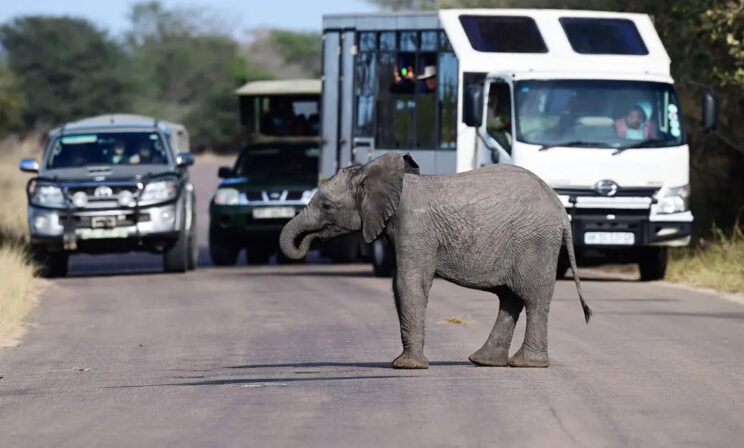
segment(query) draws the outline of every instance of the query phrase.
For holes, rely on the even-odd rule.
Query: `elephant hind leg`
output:
[[[523,303],[521,299],[513,293],[509,288],[504,287],[497,290],[500,302],[499,311],[495,324],[488,338],[482,347],[470,356],[469,360],[474,363],[483,366],[507,366],[509,359],[508,354],[514,331],[515,326],[523,307]]]
[[[553,290],[553,285],[549,285],[535,290],[525,302],[526,314],[526,327],[524,340],[522,345],[518,351],[509,359],[509,366],[514,367],[549,367],[548,344],[548,317],[550,302],[552,298]]]

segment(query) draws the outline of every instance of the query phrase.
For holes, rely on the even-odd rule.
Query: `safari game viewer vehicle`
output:
[[[317,186],[319,147],[318,137],[320,81],[316,80],[251,81],[235,92],[240,96],[241,118],[248,144],[243,147],[233,167],[220,167],[218,174],[223,179],[210,203],[209,249],[213,264],[220,266],[235,265],[241,251],[245,249],[247,262],[251,264],[263,264],[276,252],[279,262],[287,261],[278,249],[278,237],[284,225],[307,205],[314,194]]]
[[[689,153],[679,102],[670,70],[670,59],[649,17],[643,14],[562,10],[508,9],[464,9],[413,13],[346,15],[330,15],[323,18],[323,65],[321,182],[347,166],[363,164],[389,151],[410,152],[424,174],[460,173],[493,163],[514,164],[534,172],[553,188],[571,216],[577,256],[581,265],[610,261],[638,263],[643,281],[664,278],[668,247],[688,245],[694,220],[689,208]],[[394,257],[382,239],[374,241],[371,252],[376,275],[389,275]],[[708,90],[703,93],[703,128],[708,131],[716,126],[716,100]],[[569,265],[562,256],[557,275],[561,277]],[[358,237],[357,252],[368,250]]]
[[[27,182],[28,216],[32,250],[45,276],[56,277],[67,275],[69,255],[84,253],[96,254],[144,251],[163,254],[163,267],[166,272],[183,272],[195,268],[198,250],[195,211],[195,192],[186,168],[194,163],[194,157],[188,150],[188,134],[183,126],[137,115],[103,115],[67,124],[51,131],[40,163],[33,159],[24,159],[20,164],[21,171],[39,174]]]

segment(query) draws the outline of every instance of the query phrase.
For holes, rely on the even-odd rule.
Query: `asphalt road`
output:
[[[30,327],[17,346],[0,352],[0,447],[254,446],[258,447],[401,446],[453,447],[506,446],[662,447],[741,446],[744,435],[744,304],[659,283],[647,284],[588,274],[584,289],[596,316],[585,326],[572,281],[558,282],[550,319],[551,368],[545,369],[484,368],[471,365],[466,357],[482,345],[496,317],[498,302],[491,294],[463,289],[439,280],[432,287],[427,322],[427,354],[432,366],[424,371],[396,371],[387,367],[401,347],[389,280],[373,278],[367,265],[336,266],[319,264],[218,269],[206,266],[186,275],[161,275],[159,257],[143,256],[75,258],[71,277],[50,283],[40,306],[29,316]],[[196,170],[202,208],[215,184],[215,163],[205,163]],[[512,349],[517,350],[524,330],[522,319]],[[466,316],[466,324],[446,323],[447,318]]]

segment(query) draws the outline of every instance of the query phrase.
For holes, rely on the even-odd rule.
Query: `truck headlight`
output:
[[[317,191],[317,188],[313,189],[304,191],[301,198],[301,201],[305,203],[309,203],[314,196]]]
[[[684,212],[689,209],[689,185],[686,185],[674,188],[670,188],[658,198],[657,212],[660,214],[667,214]]]
[[[214,199],[215,204],[222,205],[236,205],[239,203],[239,199],[240,195],[239,191],[233,188],[219,188],[216,193]]]
[[[148,183],[145,187],[140,198],[140,202],[152,203],[163,202],[174,199],[177,195],[177,184],[175,180],[162,180]]]
[[[32,201],[34,204],[47,207],[64,208],[66,205],[64,196],[60,187],[52,184],[37,183],[34,188],[32,197]]]

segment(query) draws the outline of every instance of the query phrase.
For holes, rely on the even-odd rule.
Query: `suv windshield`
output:
[[[248,147],[243,150],[235,166],[235,175],[242,177],[252,176],[257,177],[288,176],[317,176],[318,170],[319,147],[314,146],[277,146]]]
[[[52,144],[47,166],[49,169],[82,167],[92,165],[163,165],[168,163],[166,149],[160,135],[155,132],[107,132],[103,133],[92,133],[64,135],[56,138]]]
[[[548,146],[587,146],[611,148],[627,148],[635,145],[647,147],[665,147],[682,145],[685,141],[677,95],[672,85],[664,83],[629,81],[587,80],[531,80],[517,82],[515,86],[516,126],[517,140],[527,143]]]

